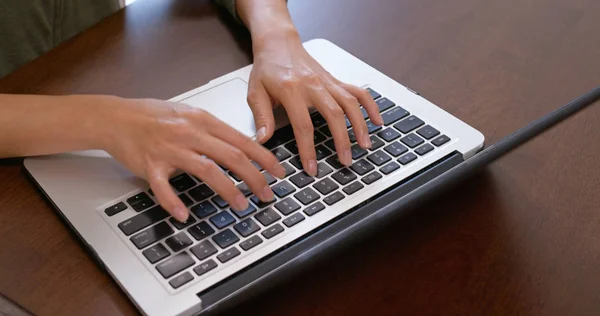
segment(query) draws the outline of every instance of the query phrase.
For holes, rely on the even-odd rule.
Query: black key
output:
[[[282,198],[296,191],[296,189],[287,181],[281,181],[271,187],[274,193],[280,198]]]
[[[384,150],[393,156],[396,157],[408,151],[408,150],[405,146],[400,143],[396,141],[396,142],[393,143],[385,147]]]
[[[424,142],[424,140],[420,137],[413,133],[410,134],[400,139],[402,143],[403,143],[409,147],[412,148],[418,146]]]
[[[413,115],[395,124],[394,127],[399,130],[403,133],[405,134],[424,124],[422,120],[417,117]]]
[[[405,165],[411,162],[417,158],[417,156],[413,153],[410,152],[402,156],[398,159],[398,163],[399,162],[403,165]]]
[[[377,134],[377,135],[385,140],[385,141],[390,142],[401,136],[401,133],[396,130],[392,128],[388,128],[388,129],[382,131]]]
[[[246,196],[248,196],[252,194],[252,192],[248,185],[246,183],[242,182],[236,186],[240,192]]]
[[[265,171],[264,173],[263,171],[263,176],[265,177],[265,181],[266,179],[268,185],[270,185],[274,184],[277,180],[276,178],[272,176],[269,172]]]
[[[226,229],[212,237],[213,241],[220,247],[224,249],[235,243],[239,241],[239,239],[230,229]]]
[[[316,112],[311,115],[311,120],[314,127],[316,128],[326,124],[327,122],[324,118],[320,113]]]
[[[263,242],[261,238],[257,235],[254,236],[246,240],[242,241],[239,245],[243,250],[247,251],[262,243]]]
[[[366,123],[368,129],[368,133],[371,134],[382,129],[382,126],[376,125],[369,120],[367,120]]]
[[[289,141],[293,139],[294,139],[293,127],[290,125],[286,125],[286,126],[276,130],[273,135],[268,141],[263,144],[263,146],[269,149],[272,149]]]
[[[317,178],[321,178],[327,175],[333,171],[329,166],[322,162],[319,162],[317,166]]]
[[[186,252],[182,252],[160,263],[156,267],[157,269],[164,278],[168,278],[193,265],[194,261],[190,255]]]
[[[365,89],[368,91],[371,96],[375,100],[381,97],[381,95],[377,92],[370,88]]]
[[[221,229],[235,222],[235,218],[228,212],[227,211],[223,211],[211,217],[210,220],[213,225],[219,229]]]
[[[118,224],[118,226],[124,234],[128,236],[142,229],[160,221],[169,216],[169,215],[161,206],[156,206],[148,210]]]
[[[371,150],[373,151],[376,150],[381,147],[385,144],[381,139],[374,135],[371,135],[370,138],[372,145],[370,149]]]
[[[345,117],[345,121],[347,129],[348,128],[351,126],[351,123],[347,117],[346,115]]]
[[[180,193],[178,197],[179,197],[182,202],[183,202],[186,207],[189,207],[195,203],[184,193]]]
[[[198,266],[193,269],[195,273],[199,276],[203,275],[208,272],[212,270],[217,267],[217,263],[213,260],[212,259],[202,263]]]
[[[363,107],[361,105],[360,109],[363,116],[363,119],[367,119],[369,116],[367,110]]]
[[[378,166],[380,166],[391,160],[392,158],[387,154],[383,151],[379,150],[379,151],[373,153],[368,156],[367,155],[367,159],[373,163]]]
[[[153,264],[169,256],[171,254],[170,253],[163,245],[159,243],[143,251],[142,254],[147,258],[149,262]]]
[[[145,200],[142,200],[132,205],[132,207],[135,211],[140,212],[150,207],[155,205],[155,202],[149,199]]]
[[[404,109],[401,107],[396,107],[382,114],[383,122],[384,120],[384,125],[388,126],[389,125],[409,115],[409,112]]]
[[[297,155],[299,151],[298,150],[297,144],[296,141],[292,141],[284,146],[288,151],[295,155]]]
[[[188,229],[188,233],[189,233],[197,240],[201,240],[215,233],[215,230],[209,226],[207,222],[202,222],[196,225],[195,225]]]
[[[295,173],[296,171],[296,169],[286,162],[284,162],[280,165],[283,167],[284,167],[286,173],[285,176],[286,177],[290,175]]]
[[[317,160],[321,160],[327,157],[333,153],[323,145],[318,145],[315,149],[316,154],[316,158]]]
[[[351,195],[356,192],[364,188],[364,185],[358,181],[356,181],[352,183],[344,188],[343,190],[346,194]]]
[[[189,272],[185,272],[169,281],[169,284],[175,289],[176,289],[184,285],[193,280],[194,277]]]
[[[142,192],[140,193],[127,199],[127,203],[132,206],[142,201],[150,200],[149,196],[146,193]]]
[[[431,141],[431,143],[438,147],[450,141],[450,139],[448,136],[444,135],[443,135],[438,136],[438,137]]]
[[[299,212],[298,212],[284,220],[283,221],[283,225],[284,223],[287,227],[291,227],[304,220],[306,218]]]
[[[289,161],[293,166],[300,170],[304,169],[303,168],[302,163],[299,156],[292,157]]]
[[[356,179],[356,175],[346,168],[343,168],[337,172],[332,175],[332,178],[342,185],[343,185],[347,184]]]
[[[295,201],[291,198],[286,199],[279,202],[274,205],[276,209],[284,215],[288,215],[297,210],[300,208],[300,205]]]
[[[216,207],[211,204],[210,202],[206,201],[192,207],[191,210],[197,217],[201,219],[205,218],[214,213],[217,212],[217,211]]]
[[[326,159],[326,162],[330,164],[334,169],[339,169],[344,167],[344,165],[339,162],[339,159],[337,155],[334,155]]]
[[[328,205],[332,205],[338,202],[344,198],[345,197],[342,193],[338,191],[339,192],[334,192],[334,193],[324,198],[323,201]]]
[[[224,171],[228,171],[229,169],[226,167],[221,165],[217,165]],[[197,179],[197,180],[201,181],[198,179]]]
[[[256,168],[260,171],[264,171],[263,170],[262,166],[257,163],[258,162],[252,161],[251,162],[255,168]]]
[[[325,145],[326,146],[333,151],[335,151],[336,150],[335,145],[334,139],[330,139],[328,140],[324,143]]]
[[[323,210],[325,207],[321,202],[317,202],[313,204],[304,209],[303,212],[307,215],[311,216]]]
[[[125,203],[121,202],[118,203],[105,209],[105,214],[109,216],[112,216],[126,209],[127,207]]]
[[[368,153],[366,149],[361,148],[358,144],[355,144],[351,146],[352,158],[353,159],[355,160],[360,158],[367,154]]]
[[[229,171],[229,175],[233,178],[238,182],[241,182],[242,180],[241,178],[231,171]]]
[[[376,171],[375,171],[371,173],[362,178],[361,181],[368,185],[382,178],[382,175]]]
[[[172,217],[169,219],[172,225],[174,226],[179,230],[181,230],[195,223],[196,221],[195,217],[189,216],[188,215],[188,219],[186,221],[182,223]]]
[[[363,175],[369,172],[374,169],[374,166],[370,163],[363,159],[362,159],[352,164],[351,169],[360,175]]]
[[[417,130],[417,134],[428,140],[440,134],[440,132],[436,129],[429,125],[427,125]]]
[[[217,259],[222,263],[224,263],[236,257],[241,253],[237,248],[233,247],[229,249],[228,249],[217,256]]]
[[[328,178],[326,178],[319,181],[313,185],[314,188],[318,190],[321,194],[326,195],[340,187],[334,182],[334,181]],[[306,203],[302,202],[306,205],[313,201],[308,201],[308,203]]]
[[[284,229],[280,224],[276,224],[266,229],[261,233],[265,238],[269,239],[280,233],[284,231]]]
[[[434,148],[433,146],[427,143],[425,143],[414,150],[416,153],[422,156],[433,150]]]
[[[196,245],[189,249],[199,260],[203,260],[211,256],[216,253],[217,253],[217,249],[216,248],[209,240],[205,240]]]
[[[290,176],[290,181],[296,185],[297,187],[302,188],[311,183],[315,181],[315,179],[304,172],[295,175],[291,177]]]
[[[186,232],[180,232],[180,233],[174,236],[170,237],[165,240],[165,242],[173,251],[174,252],[178,252],[185,248],[189,246],[193,243],[191,239],[184,233]]]
[[[191,188],[196,185],[196,182],[188,175],[184,173],[170,179],[169,181],[172,186],[179,192],[182,192],[187,190]]]
[[[299,192],[294,195],[299,201],[305,205],[307,205],[313,202],[314,201],[319,199],[319,195],[313,190],[311,188],[307,188]]]
[[[254,233],[260,229],[260,228],[257,223],[256,223],[250,218],[247,219],[235,225],[234,224],[234,228],[241,236],[246,237]]]
[[[317,144],[322,142],[322,141],[326,140],[327,137],[319,132],[315,131],[314,132],[314,144],[317,145]]]
[[[354,143],[355,142],[357,141],[356,136],[354,130],[355,129],[350,129],[349,131],[348,129],[348,134],[350,142]]]
[[[396,104],[395,103],[385,97],[377,100],[376,101],[376,102],[379,108],[380,112],[383,112],[392,107]]]
[[[152,190],[150,189],[149,188],[148,193],[152,196],[154,196],[154,194]]]
[[[389,163],[381,168],[380,169],[381,172],[386,175],[391,173],[399,169],[400,167],[400,165],[393,161]]]
[[[218,195],[217,195],[211,199],[219,208],[224,208],[228,206],[228,202],[223,199],[223,198]]]
[[[199,202],[213,195],[215,193],[205,184],[203,184],[199,186],[188,191],[188,194],[192,196],[192,198],[198,202]]]
[[[272,153],[277,157],[280,162],[290,157],[291,157],[291,155],[287,150],[282,147],[277,147],[276,149],[272,150]]]
[[[268,226],[282,218],[273,209],[269,208],[259,212],[258,214],[253,217],[260,222],[263,226]]]
[[[275,202],[275,199],[274,199],[270,201],[265,201],[267,202],[260,200],[257,196],[253,196],[249,199],[259,208],[263,208]]]
[[[324,126],[319,129],[320,132],[328,137],[332,137],[331,131],[330,130],[328,126]]]

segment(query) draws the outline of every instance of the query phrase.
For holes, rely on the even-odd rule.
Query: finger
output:
[[[298,93],[292,93],[282,100],[282,103],[290,120],[292,126],[298,149],[304,170],[306,173],[313,177],[317,175],[317,165],[314,141],[314,130],[305,99]]]
[[[248,91],[247,101],[253,113],[255,124],[257,130],[256,139],[261,144],[267,141],[273,135],[275,127],[273,112],[273,105],[267,91],[259,80],[250,80],[250,83]]]
[[[372,122],[378,125],[383,125],[384,123],[380,113],[379,108],[367,90],[358,87],[353,85],[344,83],[340,83],[339,85],[355,97],[360,103],[367,111]]]
[[[355,135],[359,144],[363,148],[371,148],[371,141],[366,123],[359,106],[358,100],[346,90],[339,86],[334,84],[330,84],[326,87],[333,98],[334,98],[346,114],[346,115],[352,124]]]
[[[160,205],[177,220],[181,222],[185,222],[189,216],[189,212],[187,208],[173,190],[168,180],[171,172],[168,172],[167,168],[161,167],[150,167],[147,173],[147,178],[151,188],[155,195]]]

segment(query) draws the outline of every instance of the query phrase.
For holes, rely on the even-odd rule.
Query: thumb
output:
[[[273,135],[275,126],[272,101],[263,85],[260,83],[255,84],[250,84],[248,92],[247,101],[253,113],[255,124],[257,130],[256,139],[261,144],[265,142]]]

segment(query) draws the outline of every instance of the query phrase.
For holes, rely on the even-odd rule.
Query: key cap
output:
[[[127,207],[124,202],[120,202],[116,204],[109,207],[105,209],[105,214],[109,216],[112,216],[126,209]]]
[[[166,239],[165,242],[173,251],[174,252],[178,252],[192,244],[192,240],[184,233],[186,232],[181,232],[178,234],[173,236]]]
[[[376,104],[378,105],[380,112],[383,112],[392,107],[396,104],[395,103],[385,97],[377,100],[376,99]]]
[[[406,134],[425,123],[422,120],[417,117],[413,115],[395,124],[394,127],[399,130],[403,133]]]
[[[289,164],[290,163],[284,162],[280,165],[285,169],[285,177],[289,177],[288,176],[295,173],[296,171],[296,169]]]
[[[321,202],[317,202],[313,204],[304,209],[303,211],[306,215],[311,216],[323,210],[325,207]]]
[[[192,207],[191,209],[192,213],[198,217],[200,219],[201,219],[205,218],[214,213],[218,211],[217,210],[216,207],[211,204],[210,202],[206,201]]]
[[[314,188],[318,190],[321,194],[326,195],[340,187],[334,182],[334,181],[328,178],[326,178],[319,181],[313,185]],[[313,201],[309,201],[308,203],[302,203],[306,205]]]
[[[239,241],[239,239],[230,229],[226,229],[212,237],[213,241],[220,247],[224,249],[235,243]]]
[[[142,192],[141,192],[132,197],[131,197],[126,200],[129,205],[133,206],[133,205],[143,201],[150,200],[149,196],[146,193]]]
[[[346,168],[343,168],[337,172],[332,175],[332,178],[342,185],[348,184],[349,183],[355,179],[356,179],[356,175]]]
[[[294,139],[293,127],[291,125],[287,125],[283,127],[276,130],[273,135],[268,141],[263,144],[263,146],[269,149],[272,149],[278,146],[288,142],[293,139]]]
[[[299,192],[294,195],[299,201],[305,205],[307,205],[316,200],[319,199],[319,195],[313,190],[311,188],[307,188]]]
[[[215,193],[205,184],[203,184],[199,186],[188,191],[188,194],[192,196],[192,198],[198,202],[199,202],[213,195]]]
[[[357,139],[356,138],[355,132],[354,129],[350,129],[349,131],[348,129],[348,133],[349,139],[351,143],[355,143]]]
[[[184,193],[182,193],[178,195],[178,196],[182,202],[183,202],[186,207],[189,207],[195,203]]]
[[[217,259],[222,263],[224,263],[236,257],[241,253],[237,248],[233,247],[229,249],[228,249],[217,256]]]
[[[228,206],[228,202],[226,201],[218,195],[210,199],[220,208],[224,208]]]
[[[370,137],[372,145],[370,149],[372,151],[374,151],[381,147],[385,144],[381,139],[374,135],[371,135]]]
[[[363,107],[361,105],[360,109],[363,116],[363,120],[364,119],[366,120],[369,116],[367,110]]]
[[[330,130],[328,126],[324,126],[319,129],[320,132],[328,137],[332,137],[331,131]]]
[[[252,194],[252,192],[248,185],[246,183],[242,182],[236,186],[240,192],[246,196],[248,196]]]
[[[387,154],[383,151],[379,150],[379,151],[373,153],[368,156],[367,155],[367,159],[373,163],[378,166],[380,166],[391,160],[392,158]]]
[[[171,217],[169,220],[173,226],[175,226],[178,230],[182,230],[196,222],[196,219],[193,217],[191,216],[190,215],[186,221],[182,223],[175,219]]]
[[[440,134],[440,132],[436,129],[429,125],[427,125],[417,130],[417,134],[428,140]]]
[[[217,248],[208,240],[205,240],[189,249],[199,260],[203,260],[211,256],[216,253],[217,253]]]
[[[288,226],[286,227],[291,227],[297,224],[305,219],[305,218],[302,214],[298,212],[291,216],[283,220],[284,225]]]
[[[364,185],[358,181],[355,181],[344,188],[343,190],[346,194],[351,195],[356,192],[364,188]]]
[[[291,177],[290,176],[290,181],[295,184],[298,188],[302,188],[315,181],[315,179],[304,172],[295,175]]]
[[[263,171],[263,176],[265,177],[265,181],[266,179],[268,185],[270,185],[274,184],[277,180],[276,178],[272,176],[269,172],[265,171],[264,173]]]
[[[272,153],[277,157],[280,162],[290,157],[291,157],[291,155],[287,150],[282,147],[277,147],[276,149],[272,150]]]
[[[434,149],[435,148],[431,145],[426,143],[415,149],[415,151],[416,153],[422,156],[428,153]]]
[[[333,151],[335,151],[336,150],[335,145],[334,139],[330,139],[328,140],[324,143],[325,145],[326,146]]]
[[[284,146],[291,154],[297,155],[299,151],[297,145],[296,141],[292,141]]]
[[[384,146],[384,150],[393,156],[396,157],[408,151],[408,150],[405,146],[400,143],[396,141],[385,147]]]
[[[409,112],[404,109],[401,107],[394,107],[394,108],[382,114],[383,122],[384,120],[384,125],[387,126],[409,115]]]
[[[390,142],[401,136],[401,134],[396,130],[392,128],[388,128],[388,129],[382,131],[377,134],[377,135],[383,139],[388,142]]]
[[[430,142],[433,144],[438,147],[448,142],[450,139],[449,137],[445,135],[440,135],[442,136],[439,136]]]
[[[281,181],[271,187],[274,193],[280,198],[282,198],[296,191],[296,189],[287,181]]]
[[[188,272],[186,272],[169,281],[169,284],[175,289],[176,289],[184,285],[193,280],[194,277]]]
[[[351,125],[351,123],[347,117],[348,116],[344,116],[345,118],[346,127],[349,128]]]
[[[366,150],[362,148],[357,144],[355,144],[351,146],[352,158],[353,159],[355,160],[360,158],[367,154],[367,150]]]
[[[311,120],[314,127],[316,128],[326,124],[327,122],[323,116],[320,113],[316,112],[311,115]]]
[[[375,100],[381,97],[381,95],[377,92],[370,88],[365,89],[368,91],[371,96]]]
[[[201,276],[212,270],[217,267],[217,263],[213,260],[212,259],[202,263],[198,266],[193,269],[195,273],[199,276]]]
[[[140,230],[158,222],[169,216],[169,215],[161,206],[156,206],[144,212],[137,215],[118,224],[119,229],[126,235],[128,236]]]
[[[333,171],[329,166],[322,162],[319,162],[317,166],[317,178],[321,178],[327,175]]]
[[[256,215],[253,217],[257,220],[264,226],[268,226],[282,218],[273,210],[274,209],[268,208],[266,209],[261,211]]]
[[[391,173],[399,169],[400,167],[400,165],[393,161],[389,163],[381,168],[380,169],[381,172],[386,175]]]
[[[152,196],[154,196],[154,194],[152,190],[150,189],[149,188],[148,193]]]
[[[291,198],[286,199],[279,202],[274,205],[276,209],[284,215],[288,215],[297,210],[300,208],[300,205]]]
[[[261,238],[257,235],[254,236],[246,240],[242,241],[239,245],[243,250],[247,251],[262,243],[263,242]]]
[[[260,228],[257,223],[256,223],[250,218],[247,219],[235,225],[234,224],[234,228],[241,236],[246,237],[254,233],[260,229]]]
[[[323,145],[317,145],[319,146],[315,147],[316,157],[317,160],[321,160],[327,157],[333,153]]]
[[[326,162],[330,164],[334,169],[339,169],[345,167],[339,161],[339,159],[337,155],[334,155],[326,159]]]
[[[193,265],[194,261],[190,255],[186,252],[182,252],[175,255],[158,264],[156,267],[159,272],[164,278],[168,278]]]
[[[227,211],[223,211],[213,216],[209,219],[214,226],[219,229],[221,229],[235,222],[235,218],[228,212]]]
[[[301,161],[299,156],[292,157],[289,161],[293,166],[300,170],[304,169],[303,168]]]
[[[417,156],[413,153],[410,152],[402,156],[397,161],[403,165],[405,165],[411,162],[417,158]]]
[[[196,182],[188,175],[184,173],[170,179],[169,181],[172,186],[179,192],[183,192],[191,188],[196,185]]]
[[[171,254],[170,253],[163,245],[159,243],[143,251],[142,253],[151,264],[153,264],[169,256]]]
[[[279,224],[276,224],[266,229],[261,233],[265,238],[269,239],[282,232],[283,232],[284,228]]]
[[[204,222],[200,222],[199,224],[195,225],[188,229],[188,233],[189,233],[197,240],[201,240],[215,233],[215,230],[208,225],[208,223]]]
[[[375,125],[374,123],[369,120],[367,120],[366,123],[368,129],[368,133],[371,134],[378,131],[382,129],[382,126]]]
[[[322,142],[322,141],[326,140],[327,137],[320,133],[321,132],[315,131],[314,132],[314,144],[317,145],[317,144]]]
[[[401,142],[408,146],[408,147],[413,148],[417,146],[418,146],[424,142],[424,140],[420,137],[413,133],[412,133],[408,135],[402,138],[401,137]]]
[[[241,182],[242,180],[241,178],[231,171],[229,171],[228,174],[238,182]]]
[[[365,160],[363,159],[362,159],[352,164],[351,169],[355,172],[360,175],[363,175],[369,172],[374,169],[374,166]]]
[[[323,199],[324,202],[328,205],[332,205],[338,202],[344,198],[344,196],[341,192],[337,191],[339,192],[335,192],[328,196]]]
[[[372,172],[361,179],[361,181],[368,185],[382,178],[382,175],[376,171],[374,171]]]
[[[274,199],[270,201],[265,201],[267,202],[261,201],[257,196],[253,196],[249,199],[259,208],[263,208],[275,202],[275,199]]]
[[[145,200],[143,200],[138,202],[135,204],[131,205],[134,210],[138,212],[140,212],[156,204],[155,203],[155,202],[149,199]]]

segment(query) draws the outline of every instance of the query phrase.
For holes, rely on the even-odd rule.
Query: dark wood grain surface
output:
[[[231,315],[344,315],[363,314],[386,315],[600,315],[600,105],[595,105],[487,167],[481,173],[415,210],[412,214],[391,224],[328,261],[230,311]],[[289,0],[289,8],[304,40],[318,37],[327,38],[398,81],[422,93],[428,99],[483,132],[490,144],[600,83],[599,1],[593,0],[374,0]],[[205,0],[141,0],[1,81],[0,93],[45,93],[50,94],[101,93],[132,97],[170,98],[251,62],[248,34]],[[137,311],[111,279],[90,260],[80,245],[21,171],[18,159],[0,164],[0,293],[38,315],[131,315]]]

